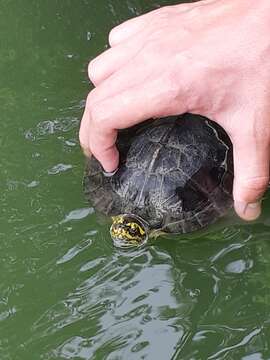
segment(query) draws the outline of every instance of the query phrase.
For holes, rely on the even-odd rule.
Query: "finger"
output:
[[[260,216],[261,210],[261,205],[260,200],[265,192],[269,182],[269,174],[270,152],[268,141],[262,137],[262,138],[258,140],[254,137],[248,136],[242,136],[233,140],[234,150],[234,170],[235,176],[233,193],[234,195],[235,209],[240,217],[246,220],[253,220]]]
[[[143,15],[128,20],[112,29],[109,35],[109,43],[111,47],[113,47],[128,40],[133,36],[137,34],[144,29],[149,27],[149,24],[154,23],[156,18],[158,22],[162,17],[166,19],[168,18],[168,15],[172,15],[175,13],[184,12],[188,10],[193,4],[182,4],[178,5],[165,6],[155,10],[153,10]]]
[[[79,139],[82,150],[87,157],[91,157],[91,152],[89,144],[89,125],[90,115],[88,109],[88,108],[86,105],[84,112],[81,122],[80,126],[79,135]]]
[[[141,84],[154,77],[157,72],[158,76],[162,70],[156,69],[155,64],[151,64],[150,62],[143,61],[135,58],[121,68],[99,84],[96,88],[91,91],[88,98],[88,103],[91,104],[98,102],[109,97],[112,97],[128,89]]]
[[[101,164],[103,168],[106,173],[114,173],[118,167],[119,163],[119,153],[115,144],[117,137],[117,131],[114,129],[107,129],[102,133],[91,127],[91,131],[89,134],[89,142],[92,152],[95,157]]]
[[[153,18],[155,11],[153,11],[143,15],[130,19],[115,27],[110,31],[109,38],[109,43],[111,47],[113,47],[127,40],[146,28],[146,25],[149,25],[149,22],[151,18]]]
[[[190,110],[196,111],[198,109],[192,107],[195,99],[199,99],[199,93],[204,92],[200,83],[198,83],[196,66],[192,70],[190,64],[187,64],[187,59],[184,55],[181,60],[178,56],[176,61],[161,61],[157,59],[157,61],[153,63],[150,59],[154,56],[150,51],[150,54],[140,52],[137,56],[109,77],[103,81],[94,89],[91,92],[88,99],[90,104],[97,103],[110,97],[114,97],[118,94],[126,91],[137,86],[141,86],[141,94],[145,95],[143,92],[144,84],[152,82],[155,78],[159,83],[160,89],[155,89],[154,91],[166,92],[170,94],[172,100],[176,100],[174,98],[180,90],[185,93],[190,92],[193,96],[189,96],[190,102]],[[191,88],[193,88],[196,82],[196,93],[193,92]],[[162,83],[158,80],[162,78],[164,82]],[[180,71],[183,69],[188,69],[188,71]],[[150,94],[146,94],[148,97]]]
[[[94,104],[90,110],[91,116],[91,132],[89,135],[90,148],[94,155],[101,163],[106,172],[112,172],[118,164],[118,154],[115,147],[116,134],[116,130],[129,127],[149,118],[176,114],[185,112],[186,108],[182,102],[171,96],[171,92],[166,85],[163,78],[160,78],[142,85],[134,87]]]
[[[88,67],[88,74],[90,79],[95,86],[97,86],[103,81],[109,77],[124,66],[131,60],[140,52],[144,45],[147,33],[143,32],[133,37],[127,42],[117,46],[111,48],[104,52],[93,60],[90,63]]]
[[[87,156],[91,156],[92,151],[91,150],[89,138],[90,134],[90,126],[92,131],[94,126],[90,125],[91,119],[90,109],[92,109],[94,104],[99,103],[108,98],[113,99],[117,94],[127,90],[131,87],[138,85],[145,82],[147,77],[149,79],[153,71],[153,67],[149,63],[145,64],[144,63],[140,66],[135,65],[135,63],[132,63],[127,66],[124,66],[120,71],[115,73],[90,92],[87,98],[85,109],[81,122],[79,134],[80,142],[83,151]],[[100,150],[106,152],[104,159],[111,158],[114,165],[108,164],[104,165],[106,171],[111,171],[116,170],[110,168],[118,165],[116,158],[117,158],[118,154],[110,143],[105,150]],[[111,139],[110,135],[108,135],[108,139]],[[136,73],[134,70],[135,67]]]
[[[89,96],[88,96],[84,113],[81,122],[79,134],[80,145],[81,145],[83,152],[87,157],[91,157],[92,155],[90,140],[91,132],[91,120],[89,111],[90,107],[89,100]],[[107,146],[108,147],[101,149],[101,157],[107,158],[111,159],[110,162],[106,163],[104,169],[107,173],[112,172],[118,167],[119,159],[119,155],[117,149],[115,145],[117,134],[116,130],[112,130],[108,138]],[[96,141],[99,146],[99,140],[97,137]]]

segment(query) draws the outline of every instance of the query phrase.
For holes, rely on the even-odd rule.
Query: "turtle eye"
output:
[[[130,235],[134,235],[133,236],[137,235],[138,231],[136,226],[133,224],[131,224],[129,230]]]
[[[136,235],[137,231],[135,228],[130,228],[130,231],[129,231],[131,235]]]

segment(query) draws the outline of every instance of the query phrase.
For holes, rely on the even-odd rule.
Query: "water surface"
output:
[[[107,35],[110,28],[124,20],[161,5],[177,2],[147,0],[80,0],[76,1],[0,0],[0,67],[1,79],[0,96],[1,146],[0,177],[1,181],[0,250],[0,360],[52,360],[67,359],[116,360],[120,359],[175,360],[233,359],[253,360],[270,359],[270,315],[270,220],[270,200],[268,195],[264,203],[264,218],[254,225],[224,225],[200,234],[169,239],[160,239],[148,247],[134,251],[121,251],[112,246],[106,225],[99,222],[94,211],[86,202],[82,193],[81,181],[84,163],[78,143],[78,129],[86,95],[90,87],[86,74],[87,62],[107,47]]]

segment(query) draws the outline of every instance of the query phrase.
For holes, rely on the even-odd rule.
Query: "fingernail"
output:
[[[111,172],[109,172],[103,171],[104,176],[107,177],[111,177],[116,174],[117,170],[118,172],[118,167],[117,169]]]
[[[259,201],[254,203],[236,202],[235,205],[235,209],[239,215],[245,219],[246,220],[254,220],[258,218],[260,216],[261,212],[261,202]]]

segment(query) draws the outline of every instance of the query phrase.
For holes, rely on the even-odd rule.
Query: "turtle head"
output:
[[[115,246],[123,248],[133,247],[140,246],[146,243],[148,239],[148,227],[146,223],[142,219],[135,215],[125,214],[112,217],[113,222],[110,229],[110,233],[113,240]]]

